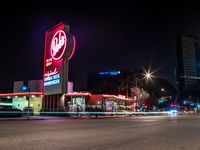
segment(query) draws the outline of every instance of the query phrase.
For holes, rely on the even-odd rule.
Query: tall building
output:
[[[185,36],[181,36],[176,39],[176,43],[177,61],[177,86],[179,93],[179,99],[187,98],[193,96],[193,97],[197,97],[200,93],[200,39],[187,35],[183,35]]]

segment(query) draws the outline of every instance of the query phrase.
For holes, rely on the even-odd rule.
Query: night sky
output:
[[[0,24],[1,28],[0,47],[1,56],[0,63],[0,89],[11,87],[11,82],[15,80],[42,79],[43,69],[43,61],[44,39],[45,31],[49,29],[61,21],[65,21],[70,25],[71,33],[75,35],[77,41],[77,45],[75,53],[69,64],[70,70],[70,76],[74,81],[76,90],[82,90],[86,87],[87,73],[101,70],[112,69],[121,70],[128,69],[132,71],[139,68],[151,66],[152,70],[160,69],[154,74],[159,77],[165,78],[175,85],[175,68],[176,64],[175,41],[176,37],[183,34],[191,34],[196,36],[200,36],[200,3],[186,3],[182,1],[177,2],[151,1],[116,1],[66,1],[24,1],[14,3],[9,1],[7,4],[1,4],[1,19]]]

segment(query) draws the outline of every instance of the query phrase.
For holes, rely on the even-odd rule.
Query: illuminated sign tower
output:
[[[67,93],[68,73],[68,64],[74,52],[75,48],[75,39],[73,35],[69,32],[70,28],[69,26],[61,22],[46,32],[45,37],[44,61],[44,75],[43,79],[44,83],[43,90],[45,96],[44,101],[43,108],[46,110],[62,110],[62,106],[63,106],[61,98],[63,94]]]

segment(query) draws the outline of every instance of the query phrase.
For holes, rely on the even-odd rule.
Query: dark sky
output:
[[[15,80],[38,79],[42,78],[44,40],[45,31],[61,21],[65,21],[70,25],[71,33],[75,35],[77,42],[77,47],[74,55],[69,64],[71,77],[74,79],[76,88],[81,89],[85,87],[87,72],[91,72],[108,69],[116,69],[121,70],[128,69],[132,71],[139,68],[151,66],[152,70],[160,68],[154,75],[165,78],[174,84],[175,82],[174,74],[175,68],[175,39],[178,35],[185,34],[192,34],[200,37],[200,3],[188,3],[181,1],[178,3],[167,1],[135,1],[131,2],[126,0],[120,1],[69,1],[63,1],[19,1],[15,3],[9,1],[5,4],[1,4],[0,23],[1,28],[0,49],[1,53],[0,66],[0,88],[11,87],[11,82]]]

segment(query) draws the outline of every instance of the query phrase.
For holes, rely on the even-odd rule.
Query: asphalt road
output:
[[[200,150],[200,115],[182,115],[178,116],[136,116],[123,118],[85,119],[53,118],[49,118],[44,120],[14,120],[0,121],[0,150]]]

